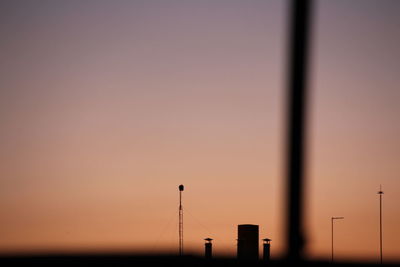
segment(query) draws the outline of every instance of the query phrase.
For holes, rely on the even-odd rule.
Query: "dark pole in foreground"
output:
[[[288,114],[287,159],[287,213],[286,217],[287,231],[287,257],[292,260],[300,260],[302,256],[304,244],[303,227],[303,193],[304,159],[305,155],[304,150],[304,145],[306,125],[306,109],[307,87],[309,30],[310,18],[311,0],[292,0],[291,5],[291,16],[289,44],[289,66],[288,89]]]
[[[335,219],[344,219],[344,217],[331,217],[331,260],[333,263],[334,257],[334,247],[333,236],[334,238],[333,232],[334,234],[333,227],[333,223]]]
[[[382,190],[381,189],[381,185],[380,187],[380,191],[378,192],[380,201],[380,261],[381,265],[383,263],[382,246],[382,195],[384,194]]]
[[[182,199],[182,191],[184,190],[184,186],[183,185],[179,185],[179,255],[182,256],[183,254],[183,216]]]

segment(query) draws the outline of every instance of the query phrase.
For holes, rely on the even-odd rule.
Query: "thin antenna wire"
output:
[[[166,232],[170,231],[170,229],[169,229],[172,223],[176,224],[176,214],[174,209],[173,213],[171,213],[169,218],[167,222],[163,228],[162,229],[155,242],[153,246],[153,251],[157,251],[156,250],[158,247],[160,241],[164,236]],[[175,228],[172,230],[174,231],[177,229]]]
[[[212,231],[202,223],[201,222],[201,221],[192,214],[191,211],[186,208],[185,210],[186,214],[187,214],[191,217],[192,217],[195,222],[205,230],[209,233],[206,235],[215,236],[214,232]],[[186,219],[186,223],[188,224],[188,222]]]

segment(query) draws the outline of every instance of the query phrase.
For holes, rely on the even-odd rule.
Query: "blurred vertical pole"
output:
[[[312,0],[292,0],[290,8],[290,26],[289,45],[288,94],[288,101],[287,120],[288,124],[287,131],[287,164],[286,168],[287,174],[287,211],[286,220],[287,228],[286,232],[287,252],[287,257],[292,260],[301,260],[305,240],[303,234],[303,212],[304,196],[303,192],[304,180],[304,167],[305,147],[304,142],[306,134],[306,111],[307,89],[309,37],[310,33],[310,12]]]

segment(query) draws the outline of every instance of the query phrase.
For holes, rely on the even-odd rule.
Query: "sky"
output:
[[[284,248],[285,115],[288,1],[182,0],[110,1],[100,0],[42,1],[2,0],[0,4],[0,161],[0,253],[89,252],[93,251],[178,252],[178,184],[184,184],[184,224],[185,252],[202,254],[204,238],[213,237],[214,254],[234,256],[236,252],[237,224],[260,224],[260,238],[271,238],[271,257],[280,257]],[[399,1],[381,0],[336,1],[320,0],[315,4],[312,42],[307,160],[306,203],[307,257],[314,259],[331,259],[331,216],[345,216],[344,220],[335,221],[335,259],[377,261],[379,256],[379,184],[383,187],[384,260],[400,260],[400,214],[397,204],[400,200],[400,127],[398,122],[400,91],[400,66]]]

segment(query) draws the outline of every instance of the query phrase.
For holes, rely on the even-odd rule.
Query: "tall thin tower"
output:
[[[376,194],[379,194],[380,206],[380,262],[382,265],[383,260],[382,251],[382,195],[384,194],[382,190],[381,185],[380,186],[380,191]]]
[[[179,185],[179,255],[182,256],[183,254],[183,215],[182,198],[182,191],[184,191],[184,187],[181,183],[181,185]]]

